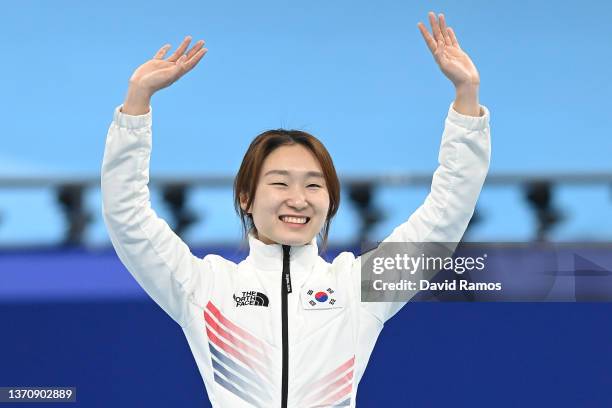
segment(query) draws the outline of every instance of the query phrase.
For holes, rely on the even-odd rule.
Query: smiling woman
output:
[[[339,207],[340,197],[340,184],[331,157],[326,149],[318,139],[303,131],[278,129],[264,132],[255,138],[246,152],[234,183],[234,200],[236,210],[241,219],[245,236],[251,231],[256,238],[267,244],[280,243],[290,245],[303,245],[309,243],[320,232],[322,239],[322,246],[326,245],[330,224]]]
[[[140,66],[132,76],[125,103],[116,109],[107,137],[101,177],[104,221],[119,258],[148,294],[181,326],[187,338],[214,407],[355,407],[357,388],[384,323],[402,308],[405,302],[373,303],[361,301],[361,258],[345,251],[330,264],[320,257],[316,237],[320,233],[324,245],[327,239],[330,223],[340,204],[340,186],[332,160],[322,143],[307,132],[277,129],[257,135],[245,154],[234,184],[234,204],[249,240],[249,257],[237,264],[211,253],[202,259],[193,256],[188,247],[151,208],[148,184],[152,142],[150,98],[158,90],[168,86],[194,67],[206,52],[201,40],[188,52],[189,36],[173,54],[164,60],[168,45],[161,48],[153,59]],[[479,74],[468,55],[462,51],[453,31],[445,26],[444,17],[429,13],[433,36],[419,23],[421,32],[439,67],[456,87],[456,98],[449,108],[431,190],[422,206],[386,238],[386,242],[459,242],[468,224],[490,165],[489,111],[478,103]]]

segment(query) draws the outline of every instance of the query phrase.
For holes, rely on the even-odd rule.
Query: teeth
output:
[[[285,222],[293,223],[304,224],[307,222],[307,218],[305,217],[293,217],[283,216],[285,217],[281,217],[281,220]]]

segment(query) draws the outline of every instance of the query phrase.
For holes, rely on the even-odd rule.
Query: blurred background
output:
[[[445,1],[422,2],[310,1],[219,2],[199,1],[121,1],[89,2],[29,0],[3,4],[0,36],[5,62],[0,67],[0,110],[4,116],[0,143],[0,322],[5,323],[0,340],[0,386],[75,385],[82,406],[204,406],[208,404],[196,365],[177,326],[144,294],[114,254],[101,217],[99,179],[106,134],[115,107],[122,103],[132,71],[167,42],[176,47],[186,34],[205,41],[209,52],[194,71],[153,98],[152,206],[186,241],[197,256],[215,252],[236,260],[244,256],[239,221],[233,210],[231,181],[252,138],[264,130],[281,127],[306,130],[319,138],[330,151],[343,185],[342,204],[330,231],[330,257],[342,250],[357,250],[360,239],[381,240],[420,205],[429,191],[446,114],[454,98],[454,87],[438,69],[416,26],[431,11],[442,12],[481,74],[480,102],[491,111],[492,158],[490,172],[465,240],[479,242],[574,242],[599,249],[599,266],[612,263],[612,152],[609,67],[612,57],[612,4],[604,1],[559,2]],[[518,406],[609,406],[612,354],[609,304],[413,304],[390,322],[380,340],[360,388],[360,406],[385,406],[409,399],[416,406]]]

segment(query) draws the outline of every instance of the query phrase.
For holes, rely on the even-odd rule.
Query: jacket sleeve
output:
[[[477,117],[463,115],[455,111],[451,104],[447,115],[438,158],[439,165],[433,175],[431,189],[424,202],[406,221],[394,229],[383,242],[419,243],[424,242],[449,243],[459,243],[473,214],[479,195],[488,171],[490,160],[490,141],[489,112],[487,108],[481,105],[481,116]],[[383,323],[394,316],[407,302],[361,302],[361,307],[373,314]],[[361,290],[361,257],[357,257],[353,265],[353,276],[357,290]]]
[[[148,294],[171,318],[185,328],[190,322],[189,304],[201,305],[206,285],[210,286],[209,278],[211,269],[208,258],[200,259],[193,255],[188,247],[155,212],[151,207],[148,185],[149,177],[149,163],[152,146],[151,123],[151,110],[147,115],[135,116],[122,114],[119,106],[115,111],[107,136],[101,174],[102,214],[113,246],[119,258],[140,285]]]

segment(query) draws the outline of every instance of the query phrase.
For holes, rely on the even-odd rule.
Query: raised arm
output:
[[[445,24],[444,16],[440,14],[437,22],[434,13],[428,13],[433,33],[433,37],[420,22],[418,26],[427,45],[443,73],[455,84],[456,98],[449,108],[446,120],[438,158],[439,167],[434,172],[431,189],[424,202],[405,222],[394,229],[384,242],[422,242],[455,243],[460,241],[472,216],[489,168],[490,156],[489,110],[478,103],[479,74],[468,55],[461,49],[452,29]],[[399,311],[406,302],[384,303],[374,303],[362,302],[362,307],[374,315],[383,323]],[[361,261],[359,257],[354,264],[353,274],[356,279],[356,290],[360,290],[360,269]]]
[[[189,248],[151,208],[150,195],[148,187],[150,154],[152,145],[150,99],[157,90],[169,85],[195,66],[205,53],[202,49],[203,42],[199,42],[185,55],[190,38],[186,38],[177,51],[167,60],[162,59],[170,46],[164,46],[152,59],[139,67],[132,76],[127,97],[123,106],[116,109],[107,136],[101,174],[102,214],[112,243],[120,259],[137,281],[158,305],[183,327],[190,321],[189,307],[191,303],[197,304],[202,300],[203,283],[209,284],[208,262],[192,255]]]

